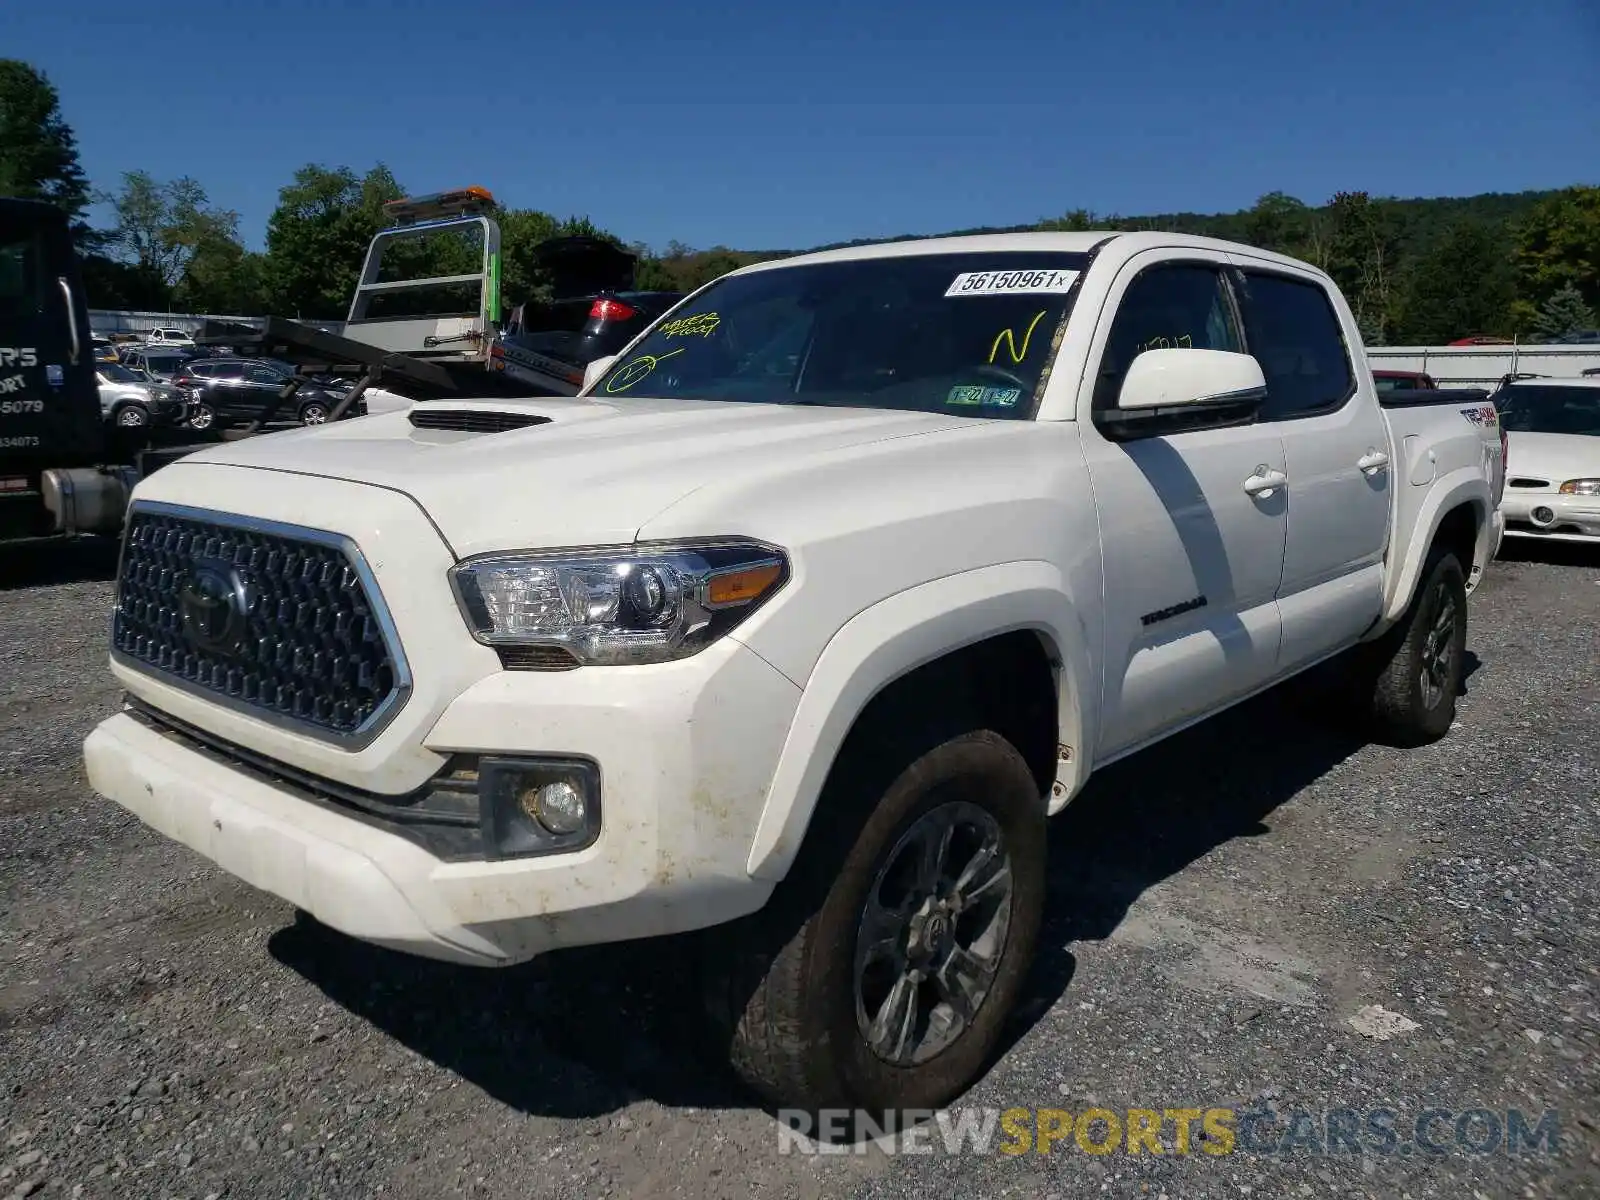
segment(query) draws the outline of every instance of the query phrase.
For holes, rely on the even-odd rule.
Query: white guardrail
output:
[[[1494,387],[1507,374],[1525,373],[1562,378],[1580,377],[1586,369],[1600,368],[1600,345],[1545,345],[1511,346],[1490,345],[1486,346],[1458,346],[1366,347],[1369,366],[1375,370],[1421,371],[1430,375],[1442,386]]]

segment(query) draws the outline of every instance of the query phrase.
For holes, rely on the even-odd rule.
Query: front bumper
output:
[[[423,741],[439,754],[560,754],[590,757],[601,769],[601,832],[593,846],[568,854],[498,861],[442,859],[413,840],[200,751],[125,712],[107,719],[86,739],[85,756],[91,785],[159,831],[206,856],[229,872],[356,938],[427,957],[483,965],[506,965],[558,948],[682,932],[734,919],[763,905],[773,884],[749,878],[746,862],[774,767],[798,702],[798,688],[752,652],[728,639],[689,659],[645,668],[592,668],[560,673],[500,673],[481,679],[450,705]]]
[[[1508,492],[1502,500],[1501,511],[1505,520],[1505,536],[1588,543],[1600,540],[1600,497],[1549,493]]]

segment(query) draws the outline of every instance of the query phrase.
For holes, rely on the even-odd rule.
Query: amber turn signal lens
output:
[[[782,569],[780,564],[769,563],[731,571],[712,576],[706,584],[706,601],[713,606],[720,606],[747,603],[761,596],[778,581]]]

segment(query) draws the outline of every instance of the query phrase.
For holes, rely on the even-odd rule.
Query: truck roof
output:
[[[735,274],[799,265],[877,258],[956,253],[1008,252],[1083,253],[1114,241],[1130,255],[1144,249],[1186,247],[1222,252],[1247,253],[1254,257],[1303,269],[1316,269],[1303,261],[1244,244],[1172,232],[1100,230],[1077,232],[1054,232],[1036,231],[923,238],[910,238],[818,251],[755,264],[739,269]]]

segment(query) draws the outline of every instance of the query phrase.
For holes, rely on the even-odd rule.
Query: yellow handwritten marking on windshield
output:
[[[684,352],[684,347],[661,355],[643,355],[631,361],[620,369],[607,381],[605,389],[607,393],[616,394],[627,390],[648,376],[661,361]]]
[[[720,315],[714,311],[692,315],[667,322],[658,328],[656,332],[666,337],[683,336],[694,336],[709,337],[716,329],[720,323]]]
[[[1021,351],[1017,350],[1013,330],[1009,328],[1002,330],[995,338],[988,361],[991,365],[995,363],[1003,340],[1006,344],[1013,363],[1021,364],[1026,357],[1034,329],[1046,314],[1046,311],[1039,311],[1029,324],[1023,339]]]
[[[1163,336],[1158,336],[1136,347],[1136,352],[1141,353],[1149,350],[1165,348],[1193,348],[1193,340],[1191,335],[1185,333],[1174,340]]]

